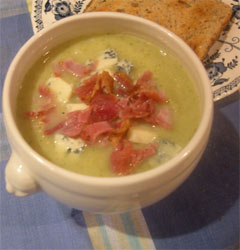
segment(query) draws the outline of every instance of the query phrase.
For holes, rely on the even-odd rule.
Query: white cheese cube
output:
[[[128,137],[129,141],[136,143],[148,144],[152,142],[156,139],[156,134],[154,132],[147,129],[143,127],[138,126],[140,127],[135,126],[135,127],[130,128],[130,129],[128,133]]]
[[[67,137],[61,134],[57,133],[54,136],[54,143],[57,149],[60,151],[68,153],[80,153],[83,149],[85,145],[84,141],[82,139],[78,138],[74,139],[69,137]]]
[[[51,91],[52,90],[55,94],[56,96],[59,101],[64,103],[68,102],[71,96],[72,92],[72,87],[71,85],[60,78],[56,77],[52,77],[48,79],[47,84],[47,85]]]
[[[103,60],[99,60],[97,68],[97,71],[106,69],[111,67],[117,63],[117,59],[116,58],[114,59],[109,59]]]
[[[82,102],[80,103],[70,103],[66,104],[67,113],[68,112],[72,112],[78,110],[83,110],[89,107],[88,105]]]

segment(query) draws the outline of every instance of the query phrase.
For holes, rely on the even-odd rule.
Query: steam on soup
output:
[[[21,133],[33,149],[50,161],[68,170],[86,175],[99,176],[115,176],[136,173],[152,169],[170,159],[180,151],[189,141],[198,127],[200,115],[199,99],[193,83],[180,63],[166,51],[148,42],[127,34],[105,34],[92,37],[83,37],[63,44],[53,49],[40,58],[30,69],[23,80],[19,93],[17,103],[17,120]]]

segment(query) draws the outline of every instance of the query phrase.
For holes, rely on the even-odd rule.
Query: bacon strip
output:
[[[144,88],[142,88],[138,90],[133,93],[132,96],[134,97],[138,96],[138,98],[147,100],[150,99],[151,99],[159,103],[167,101],[167,97],[163,91],[158,91],[150,89]]]
[[[25,115],[30,118],[39,119],[37,118],[42,118],[42,121],[46,123],[49,119],[49,114],[56,110],[56,105],[55,107],[54,100],[55,96],[54,93],[51,92],[49,88],[48,88],[43,84],[41,84],[38,89],[39,95],[40,93],[39,99],[36,100],[40,103],[37,103],[38,107],[39,105],[39,110],[35,111],[29,111],[25,112]]]
[[[113,86],[114,80],[107,71],[104,71],[100,74],[96,74],[83,81],[83,85],[75,89],[75,92],[81,100],[88,104],[90,103],[95,95],[100,92],[100,93],[111,94],[113,93]]]
[[[47,110],[53,107],[54,97],[55,99],[55,94],[52,92],[51,91],[48,87],[43,84],[41,84],[38,89],[39,95],[40,93],[40,97],[42,100],[42,102],[44,102],[40,107],[41,110]]]
[[[162,107],[158,112],[155,119],[155,123],[160,126],[164,128],[169,130],[170,129],[172,128],[172,123],[173,115],[172,111],[168,108],[166,107]]]
[[[127,98],[123,98],[119,100],[117,104],[119,108],[124,109],[128,106],[129,100],[128,96]]]
[[[68,60],[58,62],[58,63],[54,65],[54,70],[55,76],[60,76],[62,72],[66,71],[67,72],[71,73],[78,77],[83,77],[87,75],[96,70],[98,62],[97,61],[96,59],[93,63],[94,64],[87,65],[81,64],[76,62],[71,59],[66,59]]]
[[[98,74],[94,74],[94,75],[87,79],[83,81],[83,85],[75,89],[75,92],[82,101],[88,104],[90,103],[93,97],[99,89],[98,76]]]
[[[54,97],[54,95],[50,90],[50,89],[43,84],[41,84],[38,89],[39,94],[44,97],[49,98],[50,98],[50,99]]]
[[[53,106],[53,107],[48,108],[48,109],[37,111],[31,111],[25,112],[25,115],[30,118],[34,118],[38,119],[37,118],[45,116],[51,113],[52,111],[56,109],[57,108]]]
[[[155,87],[155,83],[153,82],[152,77],[153,75],[151,71],[145,71],[137,80],[135,85],[135,89],[144,88],[151,88]]]
[[[107,121],[100,121],[102,122],[98,122],[87,125],[81,135],[82,138],[86,141],[91,143],[96,142],[97,139],[100,135],[111,132],[113,129]]]
[[[91,109],[89,108],[85,110],[79,110],[71,112],[67,114],[67,119],[65,122],[64,126],[61,130],[60,132],[64,135],[70,137],[77,137],[81,134],[83,127],[87,122],[91,113]]]
[[[117,118],[119,110],[118,106],[117,105],[117,99],[115,95],[109,94],[107,94],[97,93],[92,100],[91,105],[92,109],[91,120],[93,122],[106,121],[110,121],[116,118]]]
[[[49,129],[44,131],[44,134],[49,135],[54,133],[57,131],[58,131],[62,134],[69,137],[76,137],[80,136],[81,133],[84,126],[88,121],[89,117],[91,113],[91,109],[89,108],[85,110],[79,110],[67,113],[67,119],[61,122],[52,128]]]
[[[114,80],[110,74],[106,71],[104,71],[100,74],[99,74],[98,78],[99,84],[101,88],[102,92],[107,93],[113,93],[113,88]]]
[[[116,145],[122,140],[124,136],[127,132],[130,127],[131,123],[129,119],[124,119],[126,120],[123,120],[115,124],[115,127],[111,133],[110,132],[109,138],[110,142],[114,145]]]
[[[141,98],[150,99],[148,98],[152,99],[158,103],[167,101],[168,98],[167,97],[164,91],[159,91],[157,90],[155,82],[152,79],[152,72],[150,71],[146,71],[139,77],[134,87],[135,91],[132,94],[132,96],[138,96]]]
[[[124,96],[129,95],[132,91],[134,86],[133,85],[133,80],[124,72],[117,72],[115,73],[114,74],[114,78],[117,82],[118,86],[117,86],[116,90],[118,94]]]
[[[129,141],[125,140],[124,142],[119,143],[115,150],[112,153],[110,158],[111,166],[112,171],[117,174],[125,175],[129,174],[140,164],[146,159],[156,154],[158,145],[157,143],[153,143],[142,149],[135,149]]]
[[[51,128],[50,129],[46,129],[44,132],[45,135],[50,135],[56,132],[62,128],[64,127],[64,125],[65,121],[62,122]]]
[[[123,119],[138,118],[143,118],[149,116],[153,113],[155,112],[155,107],[154,102],[150,99],[145,101],[140,99],[132,99],[130,103],[128,105],[124,110],[122,110],[121,116]]]
[[[151,116],[147,117],[144,118],[144,120],[155,125],[157,125],[168,130],[172,129],[172,125],[173,113],[169,108],[165,107],[161,107],[156,115],[154,112]]]

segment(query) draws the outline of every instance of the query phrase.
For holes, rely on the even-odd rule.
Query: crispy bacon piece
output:
[[[51,92],[49,88],[48,88],[43,84],[41,84],[38,89],[39,94],[40,94],[37,105],[39,106],[39,110],[35,111],[31,111],[25,112],[25,114],[27,117],[36,119],[41,118],[44,123],[48,123],[46,122],[50,119],[47,116],[57,109],[54,103],[54,97],[55,97],[54,93]]]
[[[156,115],[155,113],[154,113],[148,117],[145,117],[144,120],[155,125],[157,125],[168,130],[172,128],[172,124],[173,114],[172,110],[171,110],[167,107],[161,107]]]
[[[91,118],[90,117],[91,122],[108,121],[110,121],[116,118],[117,118],[119,110],[118,106],[117,105],[117,100],[116,96],[112,94],[111,94],[100,93],[96,94],[92,100],[91,105],[92,109]]]
[[[156,124],[166,129],[171,129],[172,127],[172,123],[173,115],[172,110],[168,109],[170,108],[165,107],[161,107],[156,116],[155,121]]]
[[[114,74],[114,78],[116,81],[118,85],[116,89],[117,94],[124,96],[128,95],[132,92],[133,88],[133,80],[124,72],[117,72],[115,73]]]
[[[60,132],[64,135],[70,137],[75,137],[80,136],[81,131],[82,133],[83,126],[87,123],[91,113],[91,109],[89,108],[84,110],[79,110],[71,112],[67,114],[67,119],[64,124],[64,126],[61,130]]]
[[[81,100],[88,104],[92,101],[93,97],[99,92],[107,94],[111,94],[113,91],[113,84],[114,80],[113,79],[107,71],[104,71],[100,74],[95,74],[89,78],[83,81],[83,85],[75,89],[75,92]]]
[[[47,98],[51,99],[55,96],[54,95],[50,90],[50,89],[43,84],[41,84],[38,89],[39,94],[44,97]]]
[[[144,88],[146,89],[142,88],[138,90],[133,93],[132,96],[134,97],[138,96],[138,98],[147,100],[150,99],[151,99],[159,103],[167,101],[167,97],[163,91],[158,91],[150,89]]]
[[[78,77],[83,77],[87,75],[96,70],[97,65],[98,63],[96,60],[92,63],[94,64],[87,65],[81,64],[76,62],[71,59],[66,59],[68,60],[58,62],[58,63],[54,65],[54,73],[56,77],[61,76],[61,73],[65,71],[73,74]]]
[[[58,123],[57,125],[49,129],[46,129],[44,132],[45,135],[50,135],[56,132],[62,128],[64,127],[65,121]]]
[[[90,143],[96,142],[97,138],[101,135],[111,132],[113,129],[107,121],[100,121],[102,122],[98,122],[90,124],[86,126],[81,134],[81,137],[86,141]]]
[[[160,102],[164,102],[168,101],[168,96],[167,96],[165,91],[164,90],[160,90],[159,92],[158,90],[158,95],[160,99]]]
[[[118,102],[117,104],[120,109],[125,109],[127,107],[129,102],[129,98],[128,97],[126,98],[121,98]]]
[[[114,80],[110,74],[107,71],[103,71],[100,75],[99,73],[98,79],[100,87],[101,87],[101,91],[105,93],[113,93],[113,88]]]
[[[153,143],[142,149],[135,149],[129,141],[125,140],[125,141],[118,144],[116,148],[112,153],[110,157],[111,167],[112,171],[117,174],[124,175],[130,174],[133,170],[147,158],[148,158],[156,154],[158,145],[157,143]]]
[[[131,125],[131,123],[129,119],[126,119],[121,121],[117,123],[116,123],[114,128],[110,134],[109,137],[110,142],[114,145],[117,145],[122,139],[127,132],[129,128]]]
[[[39,95],[40,93],[40,97],[42,104],[41,106],[40,104],[40,110],[47,110],[53,107],[54,106],[53,104],[55,96],[55,94],[47,87],[43,84],[41,84],[38,89]]]
[[[156,89],[156,85],[154,81],[152,79],[152,72],[150,71],[146,71],[139,77],[134,87],[134,91],[132,94],[133,97],[139,96],[139,98],[152,99],[158,103],[167,101],[168,98],[167,97],[164,91],[159,91]]]
[[[146,100],[136,99],[132,99],[131,101],[126,108],[122,110],[121,115],[121,117],[124,119],[137,118],[142,118],[150,116],[151,114],[155,112],[155,106],[153,100],[149,99],[145,101]]]
[[[57,108],[55,107],[50,107],[50,108],[43,110],[37,111],[33,111],[25,112],[25,115],[30,118],[34,118],[37,119],[41,117],[47,116],[49,114],[54,110]]]
[[[91,108],[90,108],[83,110],[79,110],[67,113],[67,119],[61,122],[52,128],[49,129],[44,131],[44,134],[49,135],[58,131],[62,134],[69,137],[78,137],[82,131],[83,127],[88,121],[89,117],[91,113]]]
[[[88,104],[92,101],[91,100],[96,93],[99,89],[98,76],[98,74],[94,74],[94,75],[87,79],[83,81],[83,85],[75,89],[75,92],[82,101]]]
[[[154,88],[155,86],[155,84],[153,80],[152,79],[153,74],[152,73],[151,71],[146,71],[138,78],[134,87],[135,89],[144,88]]]

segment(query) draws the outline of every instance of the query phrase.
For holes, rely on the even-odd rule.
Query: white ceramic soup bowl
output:
[[[50,196],[61,202],[78,209],[85,210],[96,213],[115,213],[145,207],[164,198],[179,186],[190,174],[196,166],[204,151],[207,144],[212,123],[213,109],[212,95],[208,77],[206,72],[200,61],[194,53],[182,40],[166,29],[152,22],[126,14],[101,12],[103,13],[88,13],[64,19],[36,34],[22,47],[14,59],[8,71],[4,85],[3,96],[3,112],[6,129],[12,153],[5,171],[6,188],[8,192],[13,193],[18,196],[25,196],[40,191],[44,191]],[[124,32],[131,33],[157,44],[163,46],[179,59],[194,81],[200,97],[201,113],[201,121],[197,130],[192,139],[181,152],[168,162],[154,169],[142,173],[120,177],[97,177],[85,176],[71,172],[57,166],[45,159],[32,149],[24,140],[16,124],[16,99],[21,81],[32,64],[43,54],[53,47],[65,41],[86,34],[105,33],[108,32]]]

